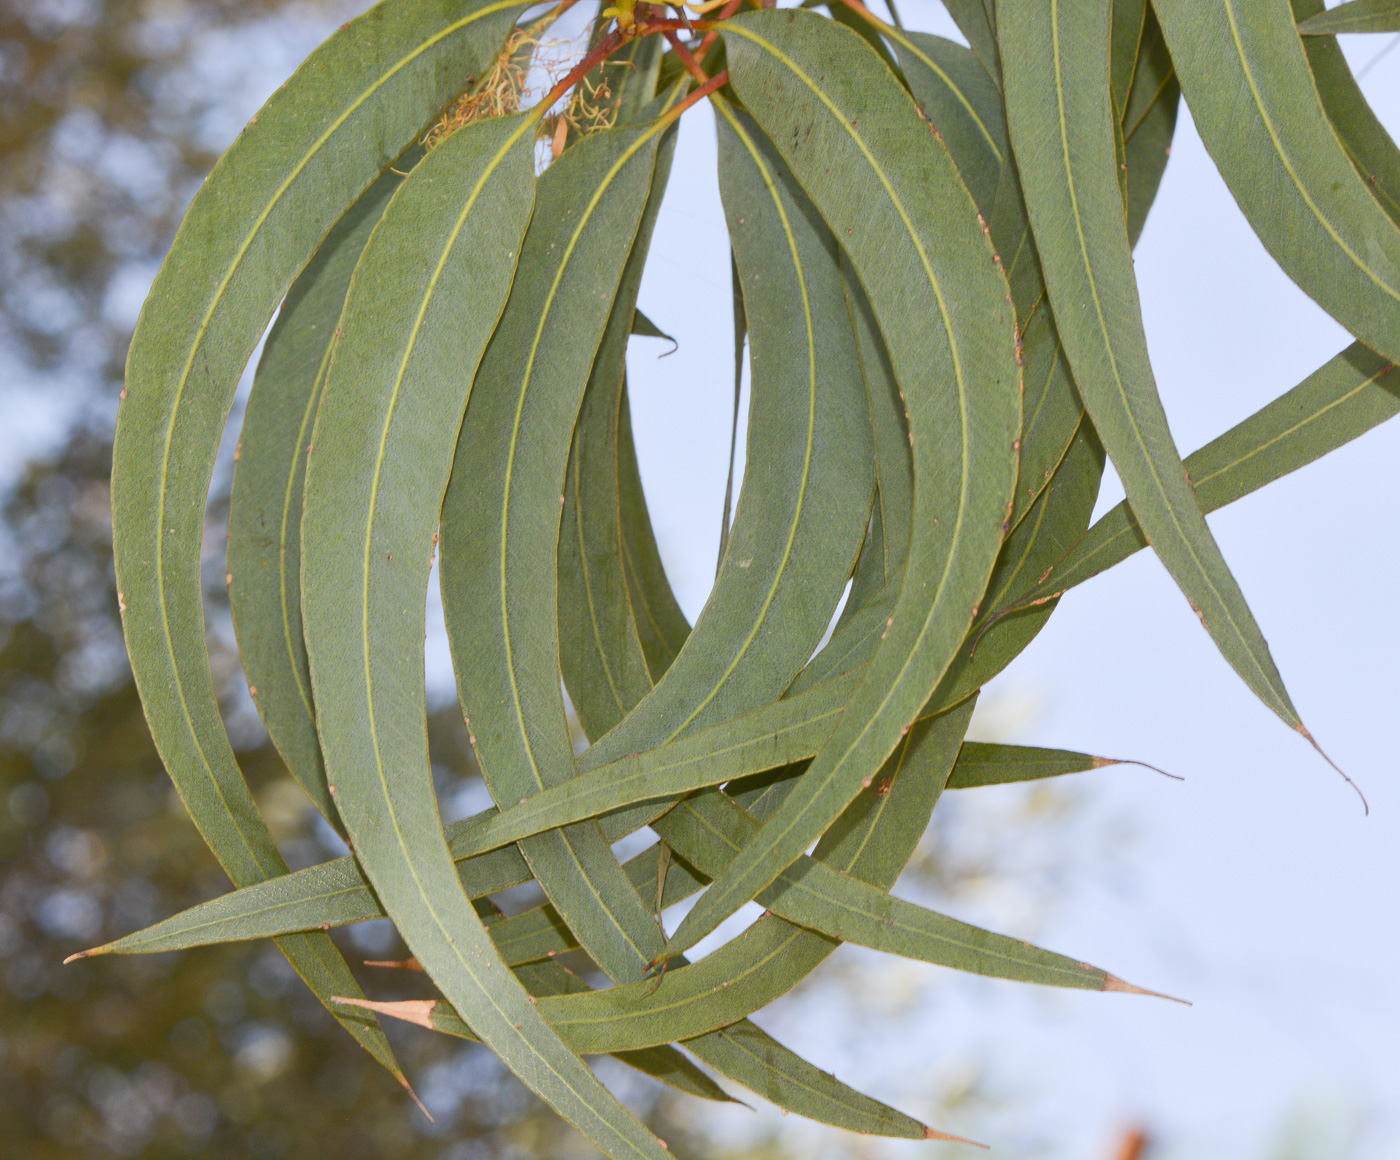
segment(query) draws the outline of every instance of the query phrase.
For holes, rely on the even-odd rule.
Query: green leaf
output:
[[[673,343],[678,348],[679,344],[672,336],[664,332],[639,309],[635,309],[631,330],[631,334],[643,337],[652,337],[664,339]]]
[[[745,1085],[774,1103],[820,1122],[867,1134],[920,1139],[959,1139],[931,1129],[903,1114],[853,1090],[804,1061],[745,1020],[685,1045],[716,1068],[721,1060],[728,1070],[743,1077]],[[386,1003],[362,1003],[358,1005],[458,1038],[473,1040],[478,1038],[448,1003],[431,1000],[414,1000]],[[582,1043],[592,1032],[567,1026],[561,1030],[566,1040],[577,1034]],[[560,1000],[544,998],[540,1006],[551,1011]],[[619,1057],[631,1056],[632,1052],[614,1052]]]
[[[831,732],[860,676],[856,674],[835,678],[801,695],[779,701],[744,716],[656,748],[599,766],[548,788],[485,820],[452,841],[454,857],[472,856],[537,834],[643,801],[660,798],[655,814],[663,813],[674,800],[690,792],[812,756]]]
[[[1064,750],[964,741],[947,783],[947,789],[962,789],[1035,780],[1097,769],[1120,763],[1114,760]]]
[[[998,549],[1015,482],[1015,438],[1020,425],[1020,387],[1010,295],[968,193],[945,149],[928,131],[909,97],[858,37],[811,14],[790,11],[743,14],[724,25],[732,83],[844,246],[871,302],[908,408],[915,469],[914,521],[907,575],[920,579],[904,585],[875,658],[839,726],[796,790],[683,921],[667,948],[673,953],[692,945],[772,880],[834,821],[886,759],[951,662],[974,616]]]
[[[1257,696],[1292,728],[1303,730],[1265,641],[1210,532],[1173,442],[1150,369],[1117,174],[1111,95],[1107,87],[1110,20],[1108,0],[1071,5],[1047,1],[1002,5],[999,22],[1009,125],[1033,230],[1060,336],[1082,398],[1153,546],[1224,655]]]
[[[629,333],[638,333],[637,320],[644,317],[634,308],[655,221],[667,183],[675,137],[666,136],[656,160],[652,186],[593,367],[574,428],[558,542],[558,621],[560,666],[565,683],[586,735],[597,737],[650,689],[652,682],[642,645],[633,625],[633,611],[623,570],[617,566],[624,538],[619,501],[619,437],[625,379],[625,360]]]
[[[1010,617],[999,616],[1000,610],[1019,601],[1081,537],[1088,526],[1097,497],[1104,466],[1104,452],[1086,418],[1046,488],[1021,523],[1006,540],[984,600],[984,608],[952,666],[922,712],[934,713],[959,703],[1004,669],[1029,643],[1046,623],[1053,609],[1049,606],[1032,607]]]
[[[269,333],[248,400],[238,446],[229,512],[228,573],[232,617],[245,674],[268,732],[290,771],[321,813],[339,831],[342,825],[327,788],[315,721],[301,619],[299,534],[306,451],[350,277],[369,237],[403,176],[423,154],[417,145],[376,180],[337,223],[288,294]]]
[[[874,519],[879,519],[875,529],[880,558],[870,581],[882,587],[900,573],[907,558],[913,499],[913,471],[906,415],[885,345],[866,297],[848,260],[843,257],[843,284],[856,340],[874,443],[875,467],[878,486]],[[852,615],[863,606],[865,593],[854,585],[846,608]]]
[[[1122,114],[1128,234],[1131,246],[1136,246],[1165,171],[1175,130],[1180,102],[1180,90],[1159,24],[1149,7],[1139,56],[1131,90]]]
[[[645,127],[614,129],[585,136],[546,170],[509,303],[481,365],[461,431],[442,517],[442,591],[459,695],[483,777],[497,802],[515,801],[572,778],[576,766],[559,683],[556,554],[572,430],[644,214],[652,195],[657,153],[668,122],[655,120]],[[619,911],[645,912],[594,821],[528,838],[519,845],[537,880],[591,957],[606,969],[614,957],[630,954],[632,934]]]
[[[634,612],[634,622],[653,682],[659,680],[679,653],[691,630],[666,576],[650,521],[636,457],[625,385],[618,416],[618,457],[617,464],[619,516],[622,529],[622,561],[628,596]]]
[[[1351,163],[1324,110],[1288,5],[1267,0],[1213,0],[1209,3],[1163,0],[1155,6],[1188,104],[1203,141],[1245,215],[1267,249],[1297,284],[1362,342],[1391,359],[1400,358],[1400,234]]]
[[[1212,512],[1327,454],[1400,412],[1400,384],[1388,377],[1393,365],[1357,342],[1279,398],[1188,457],[1184,463],[1203,511]],[[1128,504],[1120,504],[1100,518],[1038,584],[1013,603],[1022,606],[1048,600],[1126,559],[1148,544]]]
[[[705,1073],[675,1047],[657,1046],[637,1050],[614,1053],[614,1057],[626,1065],[663,1083],[682,1093],[717,1102],[737,1102]],[[515,972],[530,994],[537,996],[568,994],[590,990],[586,982],[560,964],[547,960],[522,967]]]
[[[724,556],[728,546],[731,524],[733,488],[737,453],[737,439],[741,402],[745,343],[747,335],[747,323],[741,281],[736,259],[731,249],[731,294],[734,346],[733,398],[730,447],[716,567],[717,580],[722,569]]]
[[[524,1082],[610,1156],[664,1157],[664,1151],[549,1028],[519,983],[508,973],[460,886],[444,839],[428,760],[422,658],[426,591],[439,512],[473,378],[508,296],[533,202],[534,114],[480,121],[446,138],[403,184],[367,246],[348,294],[336,351],[317,417],[303,516],[303,606],[313,685],[327,772],[360,863],[413,953],[475,1031]]]
[[[1327,36],[1310,36],[1303,42],[1309,65],[1322,103],[1342,145],[1358,174],[1391,219],[1400,225],[1400,151],[1367,102],[1335,38]],[[1322,11],[1322,0],[1294,0],[1293,12],[1299,18]]]
[[[1000,83],[1000,58],[996,40],[996,18],[994,0],[945,0],[945,6],[988,74]]]
[[[1007,150],[1000,92],[973,52],[951,41],[930,34],[886,29],[885,33],[895,45],[912,95],[951,153],[983,216],[990,217]]]
[[[1298,30],[1304,37],[1325,36],[1349,33],[1400,32],[1400,2],[1396,0],[1351,0],[1329,10],[1319,12],[1298,23]]]
[[[594,760],[609,760],[652,747],[776,699],[813,652],[828,625],[857,554],[867,520],[873,484],[866,403],[834,245],[778,158],[749,121],[717,98],[721,189],[746,300],[761,295],[766,309],[749,317],[749,343],[753,372],[745,478],[723,566],[703,612],[675,662],[620,727],[594,742]]]
[[[241,372],[291,282],[339,217],[496,51],[523,3],[438,0],[428,6],[388,0],[344,27],[315,52],[259,112],[200,187],[153,287],[132,340],[113,453],[113,549],[131,666],[157,749],[196,825],[237,886],[287,872],[248,792],[219,715],[206,651],[200,573],[206,500],[217,449]],[[323,1002],[355,985],[343,961],[323,934],[290,940],[283,948]],[[380,1061],[398,1074],[382,1032],[339,1009],[336,1016]]]

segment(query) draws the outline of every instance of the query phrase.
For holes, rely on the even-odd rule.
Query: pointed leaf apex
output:
[[[1150,990],[1139,987],[1111,974],[1105,973],[1105,980],[1102,990],[1106,992],[1119,992],[1133,994],[1138,994],[1162,998],[1188,1006],[1193,1006],[1192,1002],[1164,993]]]
[[[78,960],[101,955],[108,953],[108,947],[104,945],[78,952],[68,956],[62,961],[63,965],[67,965]]]
[[[1312,746],[1315,750],[1352,789],[1360,799],[1363,805],[1364,814],[1369,817],[1369,804],[1364,794],[1354,780],[1339,767],[1321,747],[1301,720],[1295,728]]]
[[[1098,769],[1120,764],[1126,764],[1135,765],[1150,770],[1170,779],[1180,781],[1186,780],[1183,776],[1172,774],[1158,767],[1137,759],[1120,759],[1097,756],[1092,761],[1092,769]]]
[[[400,1074],[397,1078],[415,1104],[428,1120],[431,1123],[435,1123],[435,1119],[428,1110],[416,1093],[406,1077]]]
[[[332,1001],[343,1004],[358,1007],[405,1021],[430,1029],[435,1029],[431,1018],[433,1011],[437,1004],[437,1000],[411,1000],[388,1002],[380,1002],[362,999],[336,996]]]
[[[962,1137],[938,1131],[925,1125],[923,1138],[927,1140],[935,1140],[960,1143],[990,1151],[990,1146],[985,1144]]]

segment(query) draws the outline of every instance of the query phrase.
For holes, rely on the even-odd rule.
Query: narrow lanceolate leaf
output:
[[[531,705],[541,709],[514,726],[507,720],[503,726],[479,668],[463,667],[463,650],[474,644],[479,648],[489,647],[477,624],[470,625],[455,618],[466,613],[465,601],[474,587],[463,582],[473,566],[473,560],[456,555],[501,535],[501,543],[519,545],[505,550],[504,560],[517,566],[512,583],[502,590],[507,600],[511,589],[518,593],[533,584],[538,589],[541,577],[549,577],[543,568],[527,566],[535,552],[552,548],[548,525],[531,526],[516,515],[513,541],[506,538],[513,534],[504,520],[499,534],[494,526],[480,524],[473,516],[474,509],[454,510],[449,500],[452,535],[444,543],[445,600],[449,611],[449,626],[454,635],[464,703],[483,707],[473,711],[472,723],[488,781],[499,797],[511,796],[529,784],[520,774],[519,747],[515,768],[492,763],[492,752],[508,757],[517,736],[529,746],[526,756],[551,781],[559,781],[558,769],[571,770],[571,763],[561,750],[568,738],[547,732],[550,722],[562,720],[557,710],[540,704],[540,698],[557,695],[557,686],[550,688],[546,658],[548,645],[547,626],[537,623],[534,637],[526,636],[534,606],[548,603],[548,594],[535,593],[533,605],[528,602],[503,618],[506,633],[512,633],[517,646],[505,663],[522,665],[509,696],[520,696],[523,705],[528,692]],[[660,934],[633,883],[620,873],[606,845],[607,837],[590,824],[542,835],[520,843],[540,881],[579,938],[580,943],[616,981],[638,980],[633,987],[648,991],[652,984],[640,982],[646,962],[660,946]],[[548,424],[571,418],[562,408],[549,409],[538,401],[532,411],[528,397],[522,406],[518,427],[523,443],[559,443],[557,431],[551,440]],[[492,381],[483,367],[482,382],[464,428],[462,444],[472,455],[488,444],[490,425],[486,413],[474,409],[482,403],[484,385]],[[697,1027],[702,1037],[686,1044],[702,1061],[729,1075],[729,1048],[709,1040],[704,1033],[721,1024],[704,1022]],[[869,477],[849,468],[837,473],[824,454],[820,462],[823,477],[836,476],[839,486],[861,488],[868,497]],[[556,355],[546,364],[557,380],[542,380],[537,389],[561,389],[568,384],[568,357],[578,357],[572,346],[567,355]],[[802,1113],[808,1110],[800,1092],[787,1094],[775,1088],[781,1077],[767,1074],[764,1086],[774,1098],[781,1099],[787,1107]],[[521,457],[533,471],[547,473],[552,469],[543,448],[537,447],[531,455]],[[599,237],[600,261],[618,254],[621,248],[603,232]],[[462,492],[462,503],[471,503],[480,492],[482,472],[459,475],[477,490],[470,494]],[[686,1037],[685,1027],[697,1028],[696,1024],[683,1022],[655,1043]],[[576,296],[567,306],[575,317],[588,307],[589,296]],[[612,190],[614,214],[627,205],[616,185]],[[842,1125],[879,1130],[867,1116]],[[567,191],[590,187],[576,178],[559,187]],[[788,1059],[791,1054],[776,1044],[770,1044],[770,1055]],[[780,691],[785,676],[770,677],[773,693]],[[460,474],[471,460],[460,453],[455,471]],[[554,761],[548,766],[540,759],[552,744]],[[833,1080],[829,1085],[831,1097],[846,1091]],[[480,439],[471,438],[478,422],[484,424]],[[502,359],[516,350],[502,345]],[[574,343],[587,352],[589,339]],[[694,717],[695,703],[682,708]],[[767,345],[755,336],[755,350]],[[592,996],[576,996],[578,1002],[590,1002]],[[501,567],[494,559],[486,560],[488,567]],[[844,321],[844,306],[837,298],[837,306]],[[508,333],[509,312],[501,333]],[[752,1060],[743,1074],[754,1073]],[[799,413],[810,414],[811,401]],[[600,753],[604,747],[596,745],[590,754]],[[833,588],[839,589],[839,575],[833,579]],[[561,168],[558,179],[563,182],[566,174]],[[588,148],[586,140],[575,152]],[[617,889],[620,880],[625,896]],[[601,327],[601,316],[593,324]],[[526,732],[527,721],[534,731]],[[700,999],[708,999],[708,989]]]
[[[1085,418],[1050,483],[1013,533],[1007,538],[987,590],[983,611],[949,670],[922,712],[934,713],[961,702],[1007,666],[1039,632],[1053,610],[1050,606],[1035,607],[1013,616],[999,616],[1000,610],[1017,602],[1021,595],[1032,589],[1070,546],[1077,542],[1088,525],[1099,490],[1105,459],[1102,448]]]
[[[1124,153],[1127,227],[1130,243],[1136,246],[1164,174],[1176,125],[1180,103],[1180,88],[1156,17],[1149,7],[1132,85],[1121,119]]]
[[[328,790],[316,730],[300,610],[300,523],[307,443],[333,348],[333,337],[354,268],[391,195],[422,152],[417,147],[382,174],[337,223],[289,293],[268,336],[248,400],[238,446],[229,513],[228,574],[230,604],[242,662],[260,714],[288,768],[322,814],[338,829],[341,824]]]
[[[761,12],[739,16],[724,26],[732,84],[782,154],[851,259],[881,328],[908,411],[915,469],[914,511],[907,579],[874,660],[842,721],[795,791],[684,920],[668,949],[684,950],[770,882],[831,824],[882,765],[949,665],[976,611],[996,556],[1012,498],[1020,417],[1020,381],[1010,294],[969,194],[948,154],[904,91],[859,37],[805,12]]]
[[[745,298],[764,305],[747,319],[753,378],[745,475],[725,560],[705,609],[673,665],[619,727],[595,742],[595,760],[610,760],[663,743],[775,700],[811,655],[830,621],[859,550],[869,512],[873,481],[865,395],[842,287],[838,252],[829,232],[812,219],[810,205],[754,123],[717,99],[721,191]]]
[[[1110,976],[1104,971],[1017,940],[966,924],[895,897],[876,887],[804,855],[755,898],[760,905],[791,922],[834,938],[902,956],[973,973],[1048,985],[1103,990]],[[706,812],[703,838],[689,846],[691,863],[703,873],[716,874],[761,830],[757,820],[739,805],[720,795]],[[875,796],[891,792],[890,782],[884,782]],[[890,771],[891,782],[907,770],[896,768]]]
[[[1294,388],[1187,458],[1184,462],[1203,510],[1209,514],[1338,448],[1400,412],[1400,383],[1391,376],[1392,364],[1357,342],[1327,363]],[[1047,600],[1124,560],[1148,544],[1130,506],[1121,503],[1099,519],[1040,583],[1011,604],[1020,606]]]
[[[972,51],[944,38],[924,33],[884,30],[895,45],[901,65],[915,100],[950,150],[983,217],[989,220],[1007,150],[999,89]]]
[[[836,677],[800,696],[778,701],[755,712],[646,752],[602,765],[545,790],[466,831],[451,844],[455,857],[471,856],[532,835],[647,800],[679,798],[689,792],[810,757],[831,733],[857,680],[853,676]],[[663,802],[656,810],[663,813],[669,802]]]
[[[947,783],[947,789],[962,789],[1035,780],[1102,768],[1121,763],[1115,760],[1070,751],[965,741]]]
[[[1304,42],[1308,63],[1322,103],[1343,147],[1360,177],[1392,220],[1400,224],[1400,150],[1367,101],[1335,37],[1310,35]],[[1323,11],[1321,0],[1293,0],[1293,12],[1299,18]]]
[[[614,1057],[626,1065],[663,1083],[682,1093],[717,1102],[736,1102],[712,1079],[675,1047],[657,1046],[633,1051],[615,1053]],[[591,990],[586,982],[562,965],[550,959],[520,967],[515,973],[532,996],[571,994]]]
[[[1163,563],[1187,597],[1226,658],[1261,700],[1294,729],[1303,728],[1259,629],[1210,532],[1172,440],[1148,358],[1117,173],[1112,104],[1108,87],[1109,0],[1070,4],[1057,0],[1036,0],[1032,3],[1002,3],[999,22],[1010,131],[1044,274],[1062,342],[1093,424],[1122,478],[1129,501]]]
[[[645,655],[634,625],[624,570],[617,566],[624,540],[619,494],[619,443],[625,387],[625,360],[629,335],[637,332],[636,300],[655,222],[669,173],[675,138],[667,136],[657,156],[651,190],[593,367],[575,425],[559,531],[558,559],[559,649],[561,673],[586,735],[595,739],[650,689],[652,682]]]
[[[241,373],[274,310],[335,221],[497,50],[523,4],[498,0],[438,0],[430,5],[389,0],[347,25],[316,51],[259,112],[200,188],[153,286],[131,344],[113,452],[113,535],[115,566],[132,669],[157,749],[197,827],[237,886],[287,871],[247,791],[219,715],[206,651],[200,576],[206,497],[220,438]],[[339,954],[323,936],[310,936],[284,948],[323,1002],[353,982]],[[377,1029],[345,1020],[377,1057],[392,1067],[388,1046]]]
[[[524,1082],[610,1156],[661,1158],[663,1150],[548,1027],[521,985],[508,973],[460,885],[443,835],[427,752],[422,647],[426,593],[439,511],[475,370],[507,299],[533,201],[533,115],[482,121],[451,135],[416,168],[382,218],[352,279],[335,354],[316,422],[303,517],[303,600],[308,652],[327,772],[359,861],[414,955],[475,1031]]]
[[[624,388],[618,417],[618,502],[623,538],[621,548],[627,592],[633,608],[635,625],[653,682],[660,679],[678,654],[689,634],[691,626],[679,606],[664,569],[648,513],[634,446],[627,395]]]
[[[726,1070],[751,1090],[785,1109],[796,1110],[807,1118],[863,1134],[916,1139],[961,1140],[935,1130],[851,1088],[792,1053],[745,1019],[704,1037],[708,1055],[723,1060]],[[360,1002],[359,1006],[448,1035],[474,1041],[479,1039],[448,1003],[431,999],[393,1002]],[[565,1024],[560,1030],[567,1043],[577,1040],[579,1050],[590,1051],[597,1034],[592,1029]],[[648,1049],[611,1053],[629,1063]],[[565,999],[541,998],[541,1007],[550,1012]],[[697,1040],[685,1044],[698,1054]]]
[[[900,574],[907,558],[912,511],[913,471],[904,406],[884,342],[868,301],[848,260],[843,259],[843,284],[858,350],[873,438],[878,488],[876,502],[877,540],[868,546],[880,550],[879,567],[875,572],[880,588]],[[854,585],[846,609],[854,615],[864,601],[859,585]]]
[[[1400,233],[1355,170],[1326,116],[1288,5],[1277,0],[1164,0],[1155,5],[1184,93],[1203,141],[1256,234],[1287,273],[1359,340],[1393,360],[1400,357]]]
[[[1298,31],[1305,36],[1324,36],[1348,33],[1393,32],[1400,31],[1400,0],[1351,0],[1329,10],[1319,12],[1298,24]]]
[[[443,516],[442,588],[459,694],[483,777],[498,803],[515,802],[573,778],[576,766],[559,683],[556,553],[571,431],[651,192],[655,161],[666,124],[654,120],[648,127],[607,130],[583,138],[546,171],[512,297],[485,357],[463,426]],[[595,821],[527,838],[520,847],[539,884],[596,962],[629,952],[632,936],[618,910],[645,912]]]

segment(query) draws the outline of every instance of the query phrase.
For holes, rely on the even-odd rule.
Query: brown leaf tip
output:
[[[81,951],[68,956],[62,960],[62,965],[67,965],[79,960],[100,955],[107,953],[106,946],[101,946]]]
[[[416,958],[411,957],[404,960],[365,960],[363,966],[409,970],[422,973],[426,973],[425,969]]]
[[[1105,980],[1102,990],[1106,992],[1117,992],[1143,995],[1165,999],[1188,1006],[1193,1006],[1192,1002],[1164,993],[1154,991],[1139,987],[1111,974],[1105,973]]]
[[[389,1002],[380,1002],[363,999],[335,996],[332,1001],[339,1003],[365,1009],[418,1025],[430,1029],[435,1029],[431,1018],[433,1011],[437,1004],[437,1000],[409,1000]]]
[[[932,1128],[925,1126],[923,1130],[923,1138],[927,1140],[936,1140],[948,1142],[954,1142],[968,1145],[986,1150],[991,1150],[989,1145],[966,1138],[938,1131]]]
[[[1295,730],[1308,741],[1323,759],[1353,790],[1361,800],[1365,817],[1369,815],[1369,803],[1363,792],[1354,780],[1343,770],[1338,766],[1318,743],[1304,724],[1300,721]]]
[[[405,1076],[400,1074],[396,1077],[407,1092],[414,1103],[427,1119],[431,1123],[435,1123],[435,1119],[431,1114],[418,1096]]]

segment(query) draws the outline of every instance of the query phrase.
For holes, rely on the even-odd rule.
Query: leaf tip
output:
[[[991,1150],[989,1145],[966,1138],[942,1132],[924,1125],[923,1132],[923,1140],[936,1140],[948,1142],[954,1142],[968,1145],[986,1150]]]
[[[105,945],[73,953],[62,960],[62,965],[67,965],[76,961],[91,957],[102,955],[108,953],[108,949]]]
[[[435,1119],[428,1110],[416,1093],[406,1077],[399,1073],[397,1078],[407,1092],[414,1103],[427,1119],[431,1123],[435,1123]]]
[[[1360,799],[1363,806],[1364,815],[1369,817],[1369,803],[1364,793],[1353,779],[1334,762],[1313,736],[1303,723],[1299,721],[1295,728],[1312,746],[1328,765],[1350,786]]]
[[[1118,992],[1132,994],[1137,994],[1161,998],[1187,1006],[1193,1006],[1192,1002],[1168,994],[1139,987],[1111,974],[1105,972],[1105,979],[1102,990],[1106,992]]]
[[[1092,768],[1096,770],[1119,764],[1135,765],[1144,768],[1173,780],[1182,781],[1186,780],[1183,776],[1172,774],[1158,767],[1137,759],[1121,759],[1096,756],[1092,759]]]
[[[426,973],[425,969],[416,958],[411,957],[404,960],[364,960],[363,965],[367,967],[376,967],[408,970],[422,973]]]
[[[334,996],[333,1001],[338,1003],[361,1008],[408,1022],[430,1029],[435,1029],[431,1018],[433,1011],[437,1004],[437,1000],[408,1000],[388,1002],[380,1002],[357,998]]]

